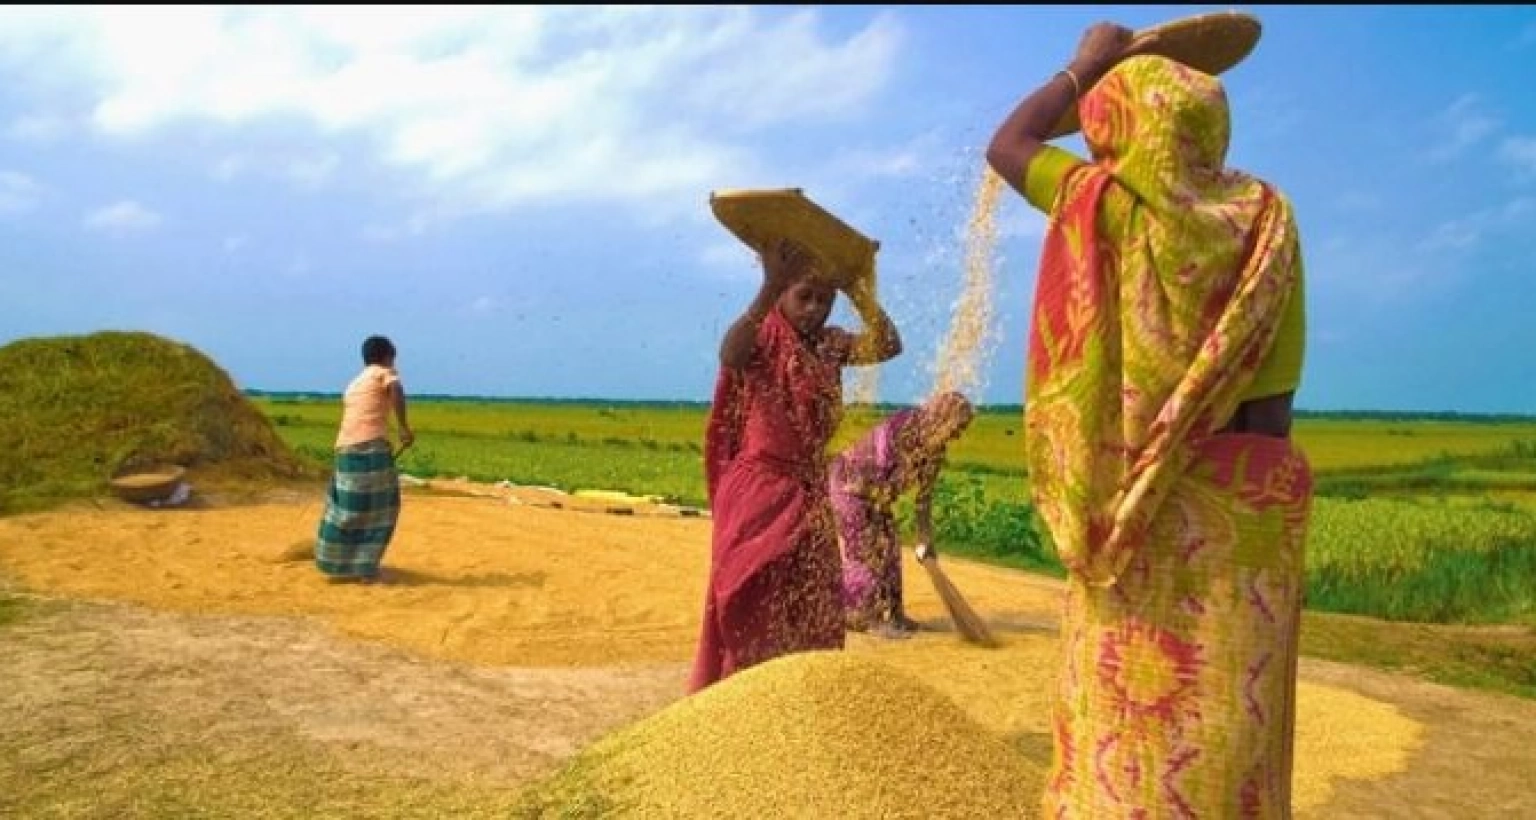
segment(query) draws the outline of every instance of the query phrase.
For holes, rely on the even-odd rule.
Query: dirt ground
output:
[[[393,583],[375,587],[329,584],[301,557],[321,511],[315,493],[274,493],[260,503],[204,503],[183,509],[148,511],[108,502],[52,513],[0,519],[0,581],[37,602],[29,616],[0,630],[0,807],[33,816],[163,816],[170,812],[296,817],[317,810],[348,816],[426,816],[449,807],[460,816],[496,814],[507,806],[518,788],[605,733],[680,698],[697,631],[708,561],[709,521],[703,518],[546,508],[503,498],[408,494],[399,534],[386,559]],[[1536,817],[1536,702],[1447,688],[1353,666],[1303,660],[1297,731],[1296,806],[1302,817]],[[906,562],[908,608],[931,629],[911,641],[885,642],[854,634],[849,646],[916,673],[1036,758],[1048,755],[1045,718],[1055,654],[1057,581],[943,558],[951,578],[1005,639],[999,650],[971,648],[956,639],[922,569]]]

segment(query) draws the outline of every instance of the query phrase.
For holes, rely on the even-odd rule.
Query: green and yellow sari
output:
[[[1216,79],[1163,58],[1143,56],[1122,61],[1085,95],[1079,107],[1092,164],[1050,147],[1032,160],[1024,186],[1032,202],[1051,216],[1037,284],[1030,340],[1026,408],[1028,460],[1033,498],[1071,575],[1063,622],[1063,667],[1054,722],[1054,761],[1043,802],[1051,818],[1289,817],[1296,657],[1311,476],[1305,457],[1288,439],[1218,432],[1244,400],[1291,392],[1299,380],[1304,328],[1299,241],[1289,202],[1266,183],[1223,167],[1230,129],[1224,92]]]

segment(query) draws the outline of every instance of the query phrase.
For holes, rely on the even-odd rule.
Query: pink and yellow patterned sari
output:
[[[1231,417],[1274,343],[1280,319],[1301,278],[1299,242],[1288,202],[1263,182],[1223,168],[1229,134],[1225,96],[1217,80],[1160,57],[1135,57],[1118,64],[1079,103],[1085,138],[1097,161],[1070,170],[1056,195],[1037,286],[1030,342],[1026,418],[1030,479],[1035,502],[1071,575],[1063,619],[1063,667],[1053,725],[1055,755],[1042,807],[1052,818],[1289,817],[1291,748],[1305,530],[1310,500],[1310,471],[1303,455],[1285,438],[1216,433]]]

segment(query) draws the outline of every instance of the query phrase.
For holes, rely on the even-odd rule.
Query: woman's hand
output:
[[[1028,197],[1025,178],[1031,161],[1051,138],[1053,131],[1062,118],[1117,62],[1125,57],[1134,35],[1130,30],[1112,23],[1100,22],[1085,30],[1074,58],[1066,70],[1056,72],[1042,85],[1021,101],[996,130],[987,148],[986,159],[993,171],[1022,196]]]
[[[820,356],[825,360],[840,363],[853,362],[856,337],[847,331],[837,327],[828,327],[823,331],[817,348]]]
[[[1127,55],[1127,51],[1134,37],[1134,32],[1122,26],[1107,22],[1100,22],[1091,26],[1084,32],[1075,56],[1071,63],[1070,69],[1082,85],[1078,92],[1084,93],[1120,60]]]
[[[849,281],[841,289],[851,302],[857,304],[861,302],[872,302],[876,300],[876,286],[872,275],[854,277]]]

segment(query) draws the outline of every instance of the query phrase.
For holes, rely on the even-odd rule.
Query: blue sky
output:
[[[0,341],[110,329],[147,330],[196,345],[248,388],[338,391],[358,369],[358,343],[371,332],[393,337],[409,392],[520,396],[707,399],[720,335],[752,296],[760,271],[709,213],[708,192],[717,188],[798,187],[882,243],[880,283],[908,351],[879,370],[880,399],[906,402],[928,390],[931,364],[963,282],[964,229],[980,178],[982,145],[1017,100],[1069,60],[1084,26],[1105,18],[1136,28],[1221,7],[1010,7],[451,9],[142,8],[0,11]],[[1308,272],[1309,352],[1299,404],[1306,408],[1536,413],[1536,93],[1536,8],[1256,7],[1265,35],[1249,59],[1224,76],[1235,114],[1231,163],[1279,184],[1297,205]],[[980,399],[1016,404],[1042,221],[1010,193],[1001,205],[993,338]]]

